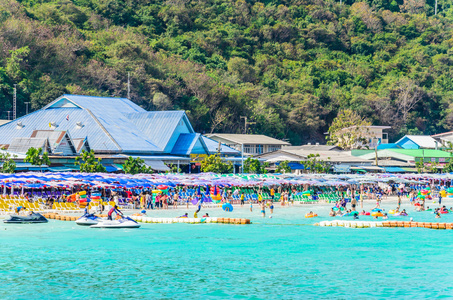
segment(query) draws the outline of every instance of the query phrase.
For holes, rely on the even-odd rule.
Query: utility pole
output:
[[[131,100],[130,99],[130,74],[128,71],[128,75],[127,90],[127,99]]]
[[[240,119],[244,119],[245,124],[244,129],[244,134],[247,134],[247,125],[252,125],[257,123],[255,122],[248,122],[248,117],[246,116],[240,116]]]
[[[24,103],[26,106],[26,114],[28,114],[28,104],[31,102],[24,102]]]
[[[378,158],[377,149],[377,145],[375,148],[375,164],[377,168],[378,166]]]
[[[437,10],[438,0],[435,0],[435,15],[437,15]]]
[[[14,85],[14,89],[13,104],[13,120],[17,119],[16,118],[16,110],[17,112],[16,106],[17,102],[17,98],[16,95],[17,97],[16,90],[17,92],[16,85],[15,83]]]

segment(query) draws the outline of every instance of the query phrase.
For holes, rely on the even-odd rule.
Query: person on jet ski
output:
[[[108,213],[108,220],[114,220],[112,219],[112,215],[114,212],[118,215],[124,216],[123,215],[123,213],[119,210],[117,205],[116,205],[110,209]]]
[[[21,210],[26,210],[27,208],[22,206],[18,206],[16,209],[16,212],[18,215]]]

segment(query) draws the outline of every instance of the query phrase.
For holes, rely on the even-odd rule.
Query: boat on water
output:
[[[77,225],[85,226],[89,226],[98,224],[99,222],[103,220],[103,218],[97,216],[92,214],[85,214],[75,221]]]
[[[102,220],[97,223],[98,224],[92,225],[89,227],[91,228],[140,228],[138,227],[142,226],[132,219],[128,217],[123,217],[123,218],[116,220]]]
[[[18,224],[23,223],[47,223],[48,221],[45,217],[38,213],[32,212],[31,214],[25,215],[19,215],[15,214],[9,215],[2,221],[5,223],[14,223]]]

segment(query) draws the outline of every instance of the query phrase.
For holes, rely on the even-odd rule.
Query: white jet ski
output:
[[[75,221],[76,223],[77,224],[83,226],[89,226],[98,224],[99,222],[103,220],[103,219],[99,217],[92,214],[85,214]]]
[[[90,228],[140,228],[138,227],[142,226],[132,219],[128,217],[123,217],[122,219],[114,220],[101,220],[96,224],[95,225],[91,225]]]

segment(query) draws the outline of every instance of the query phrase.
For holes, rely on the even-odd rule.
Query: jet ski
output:
[[[138,227],[142,226],[132,219],[128,217],[123,217],[123,218],[116,220],[101,220],[96,224],[95,225],[91,225],[90,228],[140,228]]]
[[[103,220],[103,219],[99,217],[92,214],[85,214],[75,221],[76,223],[77,224],[83,226],[89,226],[99,224],[97,223]]]
[[[47,223],[48,221],[45,217],[38,213],[36,213],[32,212],[31,214],[27,215],[19,215],[13,214],[14,215],[9,215],[2,221],[5,223]]]

